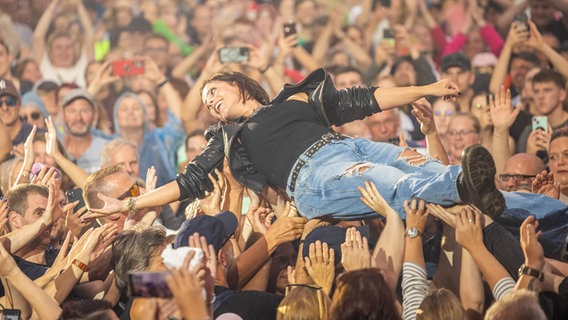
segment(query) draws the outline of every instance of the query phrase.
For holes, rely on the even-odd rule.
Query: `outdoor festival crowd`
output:
[[[568,319],[568,0],[0,0],[0,243],[0,304],[5,319]],[[315,75],[328,74],[343,103],[358,105],[362,94],[351,87],[366,87],[371,94],[387,90],[394,100],[398,87],[424,88],[423,98],[396,108],[386,108],[369,95],[374,111],[345,124],[332,122],[332,139],[357,138],[403,147],[391,156],[419,169],[426,162],[438,162],[441,168],[466,165],[469,149],[481,146],[491,154],[486,164],[494,178],[487,182],[506,194],[507,208],[477,208],[465,199],[459,204],[428,203],[417,196],[395,206],[382,191],[381,177],[391,179],[389,168],[376,179],[338,191],[357,196],[371,213],[310,215],[292,201],[306,191],[295,182],[303,164],[264,163],[255,168],[242,159],[292,159],[289,143],[233,150],[233,142],[225,140],[224,160],[210,164],[203,150],[214,148],[215,130],[234,89],[244,104],[251,96],[266,106],[285,89]],[[254,88],[229,80],[211,80],[212,75],[242,73],[259,84],[268,98],[265,102],[253,96]],[[143,199],[173,198],[166,192],[176,179],[181,191],[175,201],[162,205],[143,205]],[[270,181],[284,181],[284,185],[267,193],[253,187],[258,171]],[[374,165],[360,161],[337,177],[362,175]],[[441,83],[460,91],[453,96],[429,94]],[[232,138],[239,141],[269,140],[244,131]],[[210,104],[211,84],[226,83],[215,88],[225,98]],[[314,105],[317,91],[308,81],[306,103]],[[426,185],[427,191],[443,199],[445,190]],[[125,209],[112,211],[110,198],[121,200]],[[279,129],[293,122],[284,116],[272,125]],[[265,115],[261,106],[249,118]],[[309,149],[316,154],[321,145]]]

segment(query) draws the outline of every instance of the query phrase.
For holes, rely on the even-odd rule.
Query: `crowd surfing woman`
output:
[[[381,111],[409,104],[425,96],[434,96],[454,100],[460,93],[456,84],[446,79],[426,86],[391,88],[366,87],[336,90],[330,77],[323,69],[317,69],[297,85],[286,85],[274,100],[270,101],[267,94],[258,83],[240,72],[217,73],[203,83],[202,101],[219,123],[209,128],[206,134],[208,145],[201,155],[187,165],[186,170],[173,181],[150,193],[120,201],[100,195],[105,204],[103,208],[92,208],[91,217],[118,212],[124,212],[161,205],[181,199],[203,198],[205,193],[213,188],[207,174],[222,166],[226,153],[232,175],[242,184],[270,200],[283,190],[294,203],[300,214],[307,218],[329,216],[339,219],[355,219],[377,214],[361,202],[357,187],[364,185],[364,181],[373,181],[381,194],[398,213],[404,216],[403,201],[414,197],[446,206],[464,202],[473,204],[490,215],[499,215],[505,208],[504,196],[496,189],[493,180],[495,170],[492,158],[484,148],[476,147],[467,150],[463,167],[448,166],[413,151],[386,143],[372,142],[366,139],[345,137],[332,131],[331,125],[338,126],[348,122],[361,119]]]

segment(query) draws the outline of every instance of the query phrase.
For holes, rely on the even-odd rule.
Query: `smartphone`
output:
[[[20,318],[21,311],[17,309],[3,309],[2,312],[1,320],[19,320]]]
[[[249,48],[245,47],[225,47],[220,49],[219,49],[218,53],[219,57],[219,61],[224,64],[225,63],[237,63],[248,62],[250,59],[250,52]]]
[[[515,24],[515,28],[519,31],[529,31],[529,26],[527,13],[522,12],[520,13],[519,13],[514,16],[513,23]]]
[[[289,36],[297,33],[296,24],[295,22],[287,22],[283,24],[284,36],[287,37]]]
[[[78,188],[70,190],[67,190],[65,194],[69,204],[78,200],[80,202],[73,208],[73,213],[75,213],[85,206],[84,198],[83,197],[83,193],[82,189]]]
[[[384,41],[388,42],[391,47],[394,47],[395,43],[395,38],[394,40],[395,34],[394,29],[388,28],[384,29],[383,30],[383,41]]]
[[[147,297],[170,298],[173,296],[165,280],[169,272],[130,272],[128,275],[129,282],[130,296],[135,297]]]
[[[136,60],[117,60],[112,62],[112,71],[114,76],[120,76],[120,77],[136,75],[140,75],[144,74],[144,65],[142,61]]]
[[[546,131],[548,131],[548,124],[547,117],[545,116],[533,116],[532,121],[532,131],[535,131],[539,129]]]

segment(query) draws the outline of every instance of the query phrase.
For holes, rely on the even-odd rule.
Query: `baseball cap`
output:
[[[0,96],[8,95],[13,97],[19,100],[21,97],[18,90],[13,83],[9,80],[4,78],[0,78]]]
[[[38,90],[52,92],[56,91],[59,87],[58,83],[52,80],[46,79],[42,79],[40,80],[34,84],[32,91],[37,93]]]
[[[63,108],[72,102],[77,99],[84,99],[88,101],[93,108],[95,105],[95,103],[93,99],[87,90],[79,88],[78,88],[70,90],[66,93],[62,100],[62,106]]]
[[[309,247],[311,243],[314,243],[318,240],[327,243],[328,248],[334,248],[335,258],[335,264],[341,263],[341,244],[345,242],[345,240],[347,229],[342,227],[331,225],[333,226],[320,226],[311,231],[305,238],[302,253],[302,257],[309,257]],[[374,243],[372,243],[369,234],[369,228],[366,224],[365,226],[354,227],[359,231],[362,237],[367,238],[370,248],[374,247]]]
[[[471,64],[468,58],[462,53],[453,53],[446,56],[442,59],[441,67],[442,73],[451,67],[458,67],[463,70],[471,70]]]
[[[176,248],[189,245],[189,237],[196,232],[205,237],[208,244],[212,244],[217,253],[235,232],[238,225],[237,217],[231,212],[225,210],[214,216],[202,215],[186,221],[182,225],[179,230],[174,241],[174,248]]]

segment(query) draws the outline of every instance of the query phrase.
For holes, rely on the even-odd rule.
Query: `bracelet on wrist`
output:
[[[162,88],[167,82],[168,84],[169,79],[167,78],[164,79],[164,80],[157,84],[157,88]]]
[[[78,260],[79,259],[74,259],[71,264],[77,267],[84,272],[88,272],[89,270],[89,266],[84,263]]]
[[[128,208],[128,213],[132,215],[136,214],[137,210],[136,203],[136,197],[131,197],[128,199],[127,210]]]

